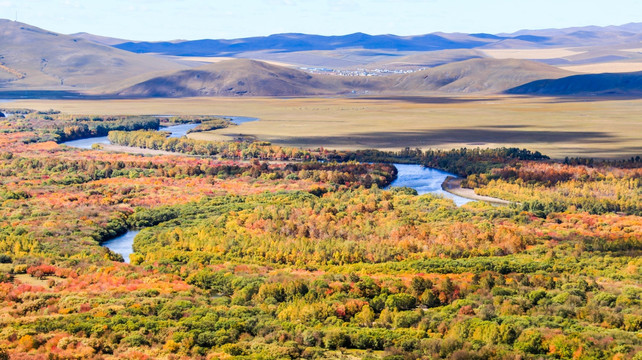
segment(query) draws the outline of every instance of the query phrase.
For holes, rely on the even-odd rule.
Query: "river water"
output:
[[[122,255],[125,263],[130,263],[129,255],[133,253],[133,243],[135,236],[140,232],[137,230],[130,230],[125,234],[102,243],[101,245],[107,247],[113,252]]]
[[[4,99],[0,99],[0,103],[6,103],[14,101],[12,100]],[[3,114],[8,117],[9,116],[11,115],[9,114]]]
[[[109,248],[112,252],[117,253],[123,256],[125,263],[130,263],[129,255],[133,253],[133,242],[135,237],[139,231],[135,230],[130,230],[125,234],[102,243],[102,246]],[[108,137],[98,137],[75,140],[62,143],[71,147],[86,149],[91,149],[93,144],[110,144]],[[170,132],[170,137],[179,138],[185,136],[189,130],[194,128],[199,124],[181,124],[165,127],[161,127],[158,131],[163,131]],[[240,116],[222,116],[229,119],[237,125],[248,122],[260,120],[257,118],[246,117]]]
[[[102,137],[95,137],[63,142],[62,144],[72,147],[84,149],[91,149],[93,144],[111,144],[107,136]],[[170,137],[175,138],[186,136],[188,131],[199,125],[197,124],[181,124],[179,125],[174,125],[160,128],[159,131],[170,132]],[[248,122],[257,121],[260,119],[241,116],[221,116],[231,120],[232,123],[239,125]],[[164,115],[159,117],[165,117]]]
[[[441,186],[447,176],[457,177],[456,175],[443,171],[431,168],[426,168],[421,165],[401,164],[394,164],[398,171],[397,179],[391,183],[390,187],[407,187],[415,189],[419,195],[430,193],[440,195],[453,200],[458,207],[473,200],[471,200],[452,194],[443,190]]]
[[[112,252],[121,254],[126,264],[130,262],[129,255],[133,253],[133,242],[135,237],[139,231],[135,230],[130,230],[125,234],[102,243],[102,246],[109,248]],[[68,146],[85,149],[91,149],[93,144],[110,144],[110,143],[107,137],[97,137],[77,140],[62,143]],[[189,130],[197,126],[197,124],[183,124],[167,127],[163,127],[158,130],[162,131],[166,131],[170,132],[170,137],[182,137],[186,135]]]
[[[418,165],[400,164],[394,164],[398,171],[397,179],[391,183],[390,187],[407,187],[415,189],[419,195],[430,193],[440,195],[453,200],[458,207],[472,200],[470,200],[444,191],[441,187],[447,176],[457,177],[447,172]],[[139,231],[132,230],[123,235],[105,242],[102,245],[114,252],[122,255],[126,263],[129,263],[129,255],[133,253],[133,242],[135,237]],[[86,149],[90,149],[93,144],[109,144],[107,137],[97,137],[93,138],[76,140],[62,143],[69,146]],[[170,137],[182,137],[186,135],[188,131],[197,126],[197,124],[182,124],[161,128],[160,131],[170,132]],[[235,124],[239,125],[246,122],[257,121],[257,118],[234,116],[224,116],[230,118]]]
[[[455,177],[456,175],[436,169],[426,168],[420,165],[394,164],[398,171],[397,179],[389,187],[407,187],[415,189],[419,195],[430,193],[440,195],[453,200],[458,207],[473,200],[470,200],[444,191],[441,187],[447,176],[451,176]],[[134,238],[138,232],[133,230],[121,236],[108,241],[102,244],[114,252],[122,255],[126,262],[129,263],[129,255],[133,253],[133,244]]]
[[[95,137],[82,139],[63,142],[62,144],[67,146],[84,149],[91,149],[93,144],[111,144],[107,136],[103,136],[101,137]],[[165,127],[161,127],[158,131],[163,131],[170,132],[170,137],[182,137],[186,135],[189,130],[197,126],[199,124],[181,124]]]

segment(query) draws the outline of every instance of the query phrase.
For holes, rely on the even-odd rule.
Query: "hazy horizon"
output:
[[[163,40],[229,39],[285,33],[299,33],[325,35],[342,35],[360,32],[371,34],[419,35],[436,32],[487,33],[510,33],[526,29],[533,30],[538,29],[619,25],[642,21],[642,4],[635,0],[612,0],[606,7],[603,1],[566,1],[562,4],[553,0],[543,0],[536,3],[524,1],[490,0],[482,3],[469,0],[456,2],[441,0],[421,1],[415,0],[371,1],[327,0],[314,2],[295,0],[246,0],[242,6],[227,2],[204,2],[196,0],[173,1],[129,0],[114,0],[110,2],[67,0],[0,0],[0,17],[21,22],[60,33],[69,34],[84,32],[102,36],[136,40],[159,41]]]

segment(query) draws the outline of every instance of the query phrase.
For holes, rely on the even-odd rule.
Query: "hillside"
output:
[[[593,67],[585,69],[586,65],[602,64],[609,66],[615,62],[626,62],[625,67],[638,72],[635,62],[642,59],[642,53],[636,50],[642,47],[642,24],[635,23],[619,26],[592,26],[556,29],[524,30],[513,33],[494,34],[482,33],[448,33],[438,32],[416,36],[374,35],[359,33],[337,36],[326,36],[294,33],[276,34],[268,36],[232,39],[207,39],[187,41],[147,42],[128,41],[113,46],[137,53],[147,53],[193,57],[232,57],[284,63],[302,67],[349,70],[372,69],[401,70],[411,68],[415,70],[478,57],[495,57],[484,53],[507,51],[515,52],[515,58],[533,60],[546,64],[561,67],[568,67],[570,71],[593,72]],[[560,56],[550,56],[556,52]]]
[[[400,78],[394,86],[395,90],[408,91],[428,91],[469,93],[478,92],[499,92],[531,81],[550,78],[557,78],[569,75],[571,73],[551,66],[526,60],[504,59],[471,59],[464,61],[448,64],[406,75]]]
[[[547,78],[558,78],[571,73],[546,65],[523,60],[474,59],[453,63],[405,75],[396,75],[369,77],[339,76],[311,74],[298,70],[253,60],[235,59],[211,64],[194,69],[184,70],[157,77],[114,91],[114,95],[126,97],[181,97],[204,96],[291,96],[377,93],[382,94],[444,92],[499,92],[535,80]]]
[[[378,90],[382,89],[382,79],[366,78],[350,78],[316,75],[289,68],[252,60],[236,59],[206,65],[198,68],[185,70],[153,78],[115,92],[115,95],[129,97],[180,97],[203,96],[290,96],[336,94],[367,89]]]
[[[83,33],[68,35],[59,34],[9,20],[0,20],[0,90],[7,96],[25,90],[40,91],[29,96],[65,97],[104,94],[139,97],[150,96],[289,96],[379,93],[484,92],[501,92],[532,81],[557,78],[572,75],[571,71],[596,72],[606,66],[608,71],[638,71],[642,62],[641,24],[630,24],[618,27],[594,27],[524,31],[511,34],[482,34],[440,33],[412,36],[353,34],[341,36],[328,36],[297,34],[282,34],[242,39],[159,42],[155,43],[135,42]],[[210,61],[206,57],[225,55],[232,58],[252,59],[311,69],[321,74],[311,74],[287,67],[269,65],[259,62],[223,62],[196,67]],[[366,71],[370,75],[380,75],[389,72],[416,71],[412,74],[379,76],[330,76],[323,74],[329,69],[340,75],[356,75]],[[166,55],[144,55],[145,51]],[[568,68],[567,72],[547,65]],[[626,91],[629,87],[620,87],[618,91]]]
[[[146,55],[135,54],[73,36],[59,34],[21,23],[7,20],[0,20],[0,89],[7,90],[29,89],[48,90],[62,90],[85,89],[101,84],[119,81],[139,74],[180,69],[185,67],[169,61]]]
[[[606,27],[592,26],[576,27],[557,29],[523,30],[510,34],[498,34],[501,36],[510,36],[523,39],[532,38],[541,38],[541,45],[550,45],[570,47],[583,46],[601,46],[610,45],[639,44],[642,40],[642,23],[631,23],[619,26],[604,26]]]
[[[97,43],[111,46],[130,41],[128,40],[122,39],[91,34],[86,32],[80,32],[69,35],[75,38],[82,38],[82,39]]]
[[[575,75],[558,79],[549,79],[534,81],[505,91],[510,94],[544,95],[589,96],[606,96],[610,95],[617,96],[642,96],[642,72],[633,72],[631,73],[614,73],[592,74]]]
[[[463,61],[471,59],[487,57],[483,52],[471,49],[455,49],[453,50],[445,50],[425,52],[416,53],[404,56],[390,56],[383,60],[370,63],[362,67],[366,69],[406,70],[416,70],[424,68],[430,68],[439,66],[450,63]]]

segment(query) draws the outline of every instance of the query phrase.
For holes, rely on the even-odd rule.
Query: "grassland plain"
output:
[[[642,71],[642,62],[638,61],[616,61],[612,62],[609,62],[593,64],[577,65],[559,67],[565,70],[572,71],[580,73],[606,73],[635,72]]]
[[[118,114],[237,115],[257,117],[262,120],[216,131],[192,134],[192,138],[218,140],[244,136],[272,142],[276,144],[309,148],[319,147],[345,149],[376,148],[380,149],[421,148],[446,149],[462,147],[486,147],[513,146],[540,151],[554,158],[579,156],[601,158],[624,158],[640,154],[642,150],[642,121],[638,118],[642,110],[642,99],[594,99],[544,98],[498,96],[434,97],[408,96],[403,97],[275,98],[248,97],[244,98],[202,98],[115,100],[22,100],[2,105],[16,108],[55,109],[74,114]]]

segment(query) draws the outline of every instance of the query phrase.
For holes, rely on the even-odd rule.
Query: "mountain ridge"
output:
[[[549,46],[585,46],[607,41],[609,44],[638,43],[642,42],[642,23],[630,23],[625,25],[600,27],[590,26],[559,29],[521,30],[511,34],[465,33],[449,33],[437,32],[426,34],[403,36],[391,34],[372,35],[360,32],[350,34],[329,36],[299,33],[285,33],[233,39],[208,39],[152,42],[148,41],[130,41],[115,45],[116,48],[139,53],[155,53],[180,56],[224,56],[237,55],[245,52],[269,50],[292,52],[314,50],[334,50],[354,48],[406,51],[428,51],[452,49],[470,49],[482,47],[496,46],[505,41],[517,42],[524,46],[536,47]]]

